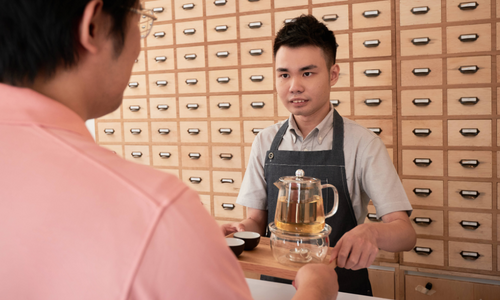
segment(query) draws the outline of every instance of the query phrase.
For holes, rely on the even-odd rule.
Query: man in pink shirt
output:
[[[102,116],[118,108],[134,62],[140,51],[140,38],[149,34],[154,17],[150,12],[142,10],[137,0],[17,0],[2,2],[0,12],[0,130],[0,293],[2,299],[94,299],[251,299],[250,293],[237,260],[228,248],[218,226],[201,205],[198,196],[174,176],[121,159],[111,152],[95,144],[84,124],[84,120]],[[296,299],[334,299],[337,293],[336,276],[333,265],[308,265],[299,271],[296,280]]]

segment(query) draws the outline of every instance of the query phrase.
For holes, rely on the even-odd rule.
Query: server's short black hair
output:
[[[313,15],[302,15],[293,21],[285,24],[278,32],[274,41],[273,51],[274,57],[281,46],[285,46],[293,48],[304,46],[317,46],[323,50],[327,64],[330,68],[336,61],[337,43],[333,32],[328,29],[326,25],[320,22]]]
[[[0,82],[15,85],[23,85],[32,83],[39,74],[47,78],[53,76],[57,67],[62,66],[69,68],[75,65],[78,59],[77,25],[83,14],[84,9],[90,0],[0,0]],[[115,52],[118,56],[123,49],[128,16],[130,12],[129,8],[134,7],[138,0],[103,0],[103,11],[109,14],[112,18],[112,23],[109,36],[114,39]]]

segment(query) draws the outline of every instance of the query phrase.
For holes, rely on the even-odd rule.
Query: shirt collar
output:
[[[333,127],[333,113],[335,109],[331,103],[330,105],[330,111],[320,123],[314,128],[312,132],[316,131],[317,133],[316,137],[319,145],[321,145],[323,141],[328,133]],[[291,113],[288,119],[289,125],[287,131],[291,133],[292,139],[294,144],[296,142],[300,132],[293,116]]]

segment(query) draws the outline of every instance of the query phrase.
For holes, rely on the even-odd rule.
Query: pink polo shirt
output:
[[[198,196],[176,177],[145,166],[126,161],[110,151],[95,144],[82,119],[67,107],[34,91],[0,84],[0,299],[70,300],[77,299],[94,300],[137,299],[251,299],[250,292],[236,258],[228,248],[217,224],[203,208]]]

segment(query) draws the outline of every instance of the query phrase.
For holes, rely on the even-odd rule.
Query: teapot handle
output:
[[[323,184],[321,187],[321,189],[326,188],[330,188],[333,190],[334,194],[334,203],[332,208],[330,212],[326,215],[325,214],[325,219],[330,217],[334,215],[337,212],[339,203],[338,191],[337,191],[336,187],[331,184]]]

